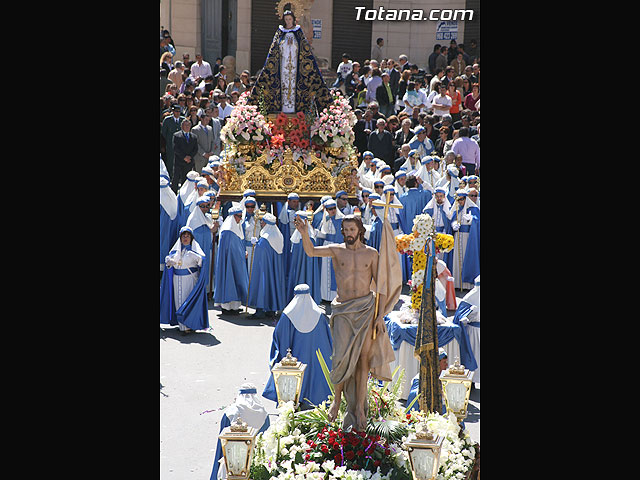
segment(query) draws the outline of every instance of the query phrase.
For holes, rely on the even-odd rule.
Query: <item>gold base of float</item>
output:
[[[318,199],[326,195],[334,196],[337,191],[343,190],[347,192],[349,197],[355,199],[356,189],[352,181],[351,170],[358,167],[357,154],[344,155],[344,148],[323,147],[323,152],[326,157],[326,161],[311,153],[309,165],[305,164],[301,158],[294,160],[292,150],[286,146],[281,159],[276,157],[271,163],[267,163],[268,151],[256,157],[254,145],[241,144],[228,148],[227,155],[221,154],[225,175],[219,198],[225,199],[241,198],[244,191],[248,189],[254,189],[258,198],[286,199],[288,193],[295,192],[303,199]],[[237,152],[245,159],[241,162],[246,171],[239,174],[236,167],[225,160],[235,157]]]

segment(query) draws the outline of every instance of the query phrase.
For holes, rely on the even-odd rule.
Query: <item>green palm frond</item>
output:
[[[409,413],[410,410],[414,403],[417,401],[421,394],[419,392],[414,398],[411,403],[407,406],[405,410],[405,414]]]
[[[326,380],[329,387],[333,395],[335,396],[335,390],[333,384],[330,379],[330,373],[327,365],[319,348],[318,350],[317,348],[316,353],[317,357]]]
[[[393,398],[397,399],[398,397],[398,392],[403,383],[405,374],[405,370],[403,369],[402,369],[392,388],[392,394]]]
[[[378,435],[385,439],[390,443],[397,443],[401,441],[403,436],[408,435],[408,430],[406,425],[401,422],[393,420],[381,420],[369,419],[366,430],[367,434]]]

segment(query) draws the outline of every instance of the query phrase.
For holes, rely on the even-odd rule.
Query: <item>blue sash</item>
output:
[[[174,268],[174,272],[173,270],[174,275],[183,276],[198,272],[200,269],[200,267],[189,267],[191,268],[183,269],[178,269]]]

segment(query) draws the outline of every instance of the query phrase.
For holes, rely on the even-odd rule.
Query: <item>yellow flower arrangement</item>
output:
[[[426,253],[422,250],[418,250],[420,251],[415,251],[413,254],[413,271],[422,270],[426,269],[427,259]]]
[[[454,238],[452,235],[440,233],[437,233],[435,239],[435,244],[436,250],[447,253],[451,251],[454,245]]]
[[[422,296],[423,286],[421,283],[412,294],[411,297],[411,308],[414,310],[418,310],[420,309]]]

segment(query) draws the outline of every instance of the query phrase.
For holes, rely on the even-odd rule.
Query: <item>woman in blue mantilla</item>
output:
[[[258,105],[261,96],[265,104],[268,113],[289,113],[313,111],[315,105],[320,112],[332,102],[332,97],[319,69],[310,45],[296,21],[295,15],[289,9],[283,13],[283,20],[275,34],[264,65],[251,92],[248,102],[254,105]]]

